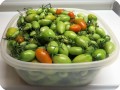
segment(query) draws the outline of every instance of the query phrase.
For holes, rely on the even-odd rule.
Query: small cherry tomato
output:
[[[85,30],[87,27],[86,22],[82,19],[75,19],[74,23],[75,21],[75,23],[80,25],[82,30]]]
[[[57,9],[56,12],[56,14],[61,14],[63,11],[63,9]]]
[[[70,17],[71,18],[75,18],[75,16],[73,12],[69,12],[68,14]]]
[[[81,30],[81,26],[77,24],[74,24],[70,26],[70,30],[75,32],[79,32]]]
[[[20,35],[19,34],[16,38],[16,40],[19,44],[20,43],[24,41],[24,37]]]

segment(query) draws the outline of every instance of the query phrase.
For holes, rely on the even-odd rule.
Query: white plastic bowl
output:
[[[113,53],[107,58],[103,60],[91,62],[66,64],[52,64],[38,63],[24,62],[16,59],[12,57],[8,54],[7,44],[7,40],[2,39],[1,44],[1,52],[2,56],[7,64],[14,68],[17,72],[20,77],[29,84],[32,85],[37,85],[44,86],[42,85],[49,86],[67,86],[86,85],[90,83],[94,78],[99,70],[104,67],[108,65],[113,63],[116,59],[118,55],[119,51],[119,45],[117,40],[111,29],[108,26],[100,17],[96,15],[98,18],[98,23],[100,27],[104,28],[107,34],[110,35],[110,36],[116,47]],[[5,38],[6,32],[8,28],[12,26],[16,27],[16,22],[19,16],[19,14],[16,14],[11,20],[7,26],[2,38]],[[80,12],[81,12],[87,15],[88,14],[92,12],[90,12],[85,10],[72,8],[66,8],[67,10],[71,10],[75,12],[75,13]]]

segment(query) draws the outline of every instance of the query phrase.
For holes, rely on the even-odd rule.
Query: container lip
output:
[[[107,26],[107,29],[108,27],[110,34],[111,32],[111,36],[113,36],[114,41],[116,44],[116,48],[114,52],[110,55],[111,56],[103,60],[90,62],[80,63],[63,64],[54,64],[38,63],[34,63],[21,61],[16,59],[12,57],[7,53],[6,54],[7,49],[7,45],[5,48],[5,40],[3,39],[5,36],[6,31],[9,26],[11,26],[11,23],[15,21],[18,16],[18,14],[14,16],[8,24],[3,34],[1,42],[1,50],[2,54],[1,52],[2,57],[6,60],[6,64],[7,63],[11,66],[17,68],[21,68],[26,69],[24,68],[29,68],[33,69],[31,68],[38,69],[66,69],[81,68],[89,68],[87,67],[92,68],[94,68],[106,66],[106,65],[111,63],[115,61],[115,60],[112,59],[118,58],[117,57],[119,53],[119,44],[114,34],[111,30],[106,23],[104,23],[104,21],[98,16],[97,16],[99,19],[104,25],[105,26]],[[73,8],[66,8],[64,9],[72,10],[85,12],[86,14],[91,13],[93,13],[86,10]]]

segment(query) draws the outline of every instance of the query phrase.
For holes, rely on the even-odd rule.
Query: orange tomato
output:
[[[70,30],[75,32],[79,32],[81,30],[81,26],[77,24],[74,24],[70,26]]]
[[[58,15],[62,13],[63,11],[63,9],[57,9],[56,11],[56,15],[57,13]]]
[[[41,62],[42,63],[52,63],[52,60],[49,54],[46,50],[42,48],[37,48],[39,49],[36,49],[35,53],[37,60]]]
[[[71,18],[75,18],[75,16],[73,12],[69,12],[68,14],[70,17]]]
[[[82,30],[84,30],[88,27],[87,26],[86,22],[82,19],[75,19],[74,23],[79,24],[80,25]]]

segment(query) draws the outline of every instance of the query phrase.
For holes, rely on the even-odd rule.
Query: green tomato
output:
[[[53,58],[53,63],[59,63],[65,64],[69,63],[67,64],[71,63],[71,61],[69,57],[63,54],[58,54],[54,56],[53,56],[52,60]]]
[[[102,37],[104,37],[106,34],[104,30],[102,28],[98,27],[96,29],[96,33],[100,35]]]
[[[43,38],[43,39],[48,41],[52,38],[55,38],[56,35],[55,34],[53,31],[54,30],[49,29],[44,31],[39,35]]]
[[[39,19],[39,15],[35,14],[30,14],[25,17],[25,21],[29,22],[29,23],[33,21],[38,21]]]
[[[88,16],[88,20],[92,20],[97,21],[97,17],[93,14],[89,14]]]
[[[65,31],[65,25],[62,21],[58,21],[57,24],[57,31],[59,34],[63,34]]]
[[[26,44],[25,49],[31,50],[35,50],[38,46],[36,44],[32,43],[31,43],[27,45]]]
[[[32,61],[35,57],[35,52],[32,50],[25,50],[27,51],[23,51],[20,55],[22,61],[26,61],[27,62]]]
[[[23,29],[24,31],[32,29],[32,24],[30,23],[26,23]]]
[[[65,31],[64,36],[65,36],[70,39],[74,40],[77,36],[77,34],[75,32],[71,31]]]
[[[40,27],[39,23],[36,21],[32,21],[32,25],[33,29],[39,29]]]
[[[69,49],[69,53],[72,55],[79,55],[83,53],[83,49],[80,47],[72,47]]]
[[[57,17],[52,14],[48,14],[45,18],[45,19],[52,20],[52,21],[56,19],[56,18]]]
[[[57,27],[55,23],[52,23],[50,27],[50,29],[54,30],[55,31],[56,31],[56,27]]]
[[[35,36],[36,35],[36,31],[31,31],[30,34],[30,36]]]
[[[38,8],[40,9],[37,9],[36,13],[40,15],[42,13],[43,9],[42,8]]]
[[[103,49],[96,49],[92,54],[93,58],[96,60],[101,60],[106,58],[106,51]]]
[[[75,63],[79,63],[88,62],[92,62],[92,56],[89,54],[81,54],[77,56],[73,59],[73,61],[71,62]]]
[[[47,47],[47,51],[51,54],[57,54],[58,52],[58,45],[56,41],[52,41],[48,43]]]
[[[52,12],[50,13],[55,14],[56,13],[56,9],[54,8],[49,8],[49,12]]]
[[[84,36],[77,36],[75,39],[75,41],[77,45],[78,46],[86,48],[88,47],[88,44],[90,40],[88,37]]]
[[[115,49],[115,46],[113,42],[109,41],[104,44],[104,48],[107,53],[107,54],[111,54]]]
[[[34,9],[28,9],[26,12],[27,15],[32,14],[36,14],[36,10]]]
[[[13,27],[9,27],[6,33],[6,37],[8,38],[12,37],[12,38],[17,36],[19,33],[19,32],[18,28]]]
[[[92,46],[90,46],[86,48],[85,53],[92,54],[94,52],[95,48]]]
[[[46,13],[42,12],[39,17],[41,19],[45,18],[45,14]]]
[[[40,23],[39,21],[40,25],[47,26],[51,24],[52,22],[52,20],[46,19],[41,19]]]
[[[89,26],[88,29],[89,33],[94,33],[95,31],[95,26]]]
[[[95,40],[97,40],[101,38],[99,34],[95,33],[92,35],[92,38]]]
[[[66,21],[70,21],[70,16],[66,15],[61,15],[60,18],[61,21],[65,22]]]
[[[59,48],[59,53],[61,54],[68,55],[69,53],[67,46],[63,43],[60,43]]]
[[[44,32],[44,31],[49,29],[49,27],[48,26],[44,26],[40,28],[40,32]]]

